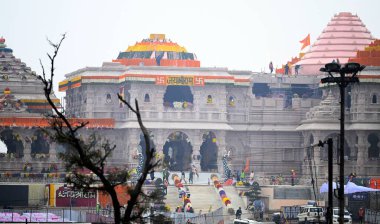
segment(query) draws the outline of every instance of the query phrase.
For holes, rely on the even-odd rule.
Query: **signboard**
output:
[[[368,199],[368,192],[356,192],[358,193],[354,193],[349,195],[349,199],[353,201],[367,201]]]
[[[91,207],[96,206],[96,193],[95,191],[91,191],[75,190],[69,187],[65,187],[61,186],[63,187],[58,188],[56,192],[56,207]]]
[[[184,76],[157,76],[155,82],[156,85],[167,85],[186,86],[204,86],[204,77]]]

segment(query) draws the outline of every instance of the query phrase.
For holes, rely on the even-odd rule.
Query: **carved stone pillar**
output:
[[[192,146],[192,159],[191,157],[192,162],[191,163],[197,168],[198,172],[202,171],[201,168],[200,164],[201,160],[200,149],[201,146],[203,141],[202,138],[203,132],[199,131],[195,131],[193,134],[193,141],[191,142]]]
[[[50,146],[49,151],[49,158],[50,162],[57,162],[57,146],[56,142],[52,142],[48,145],[50,145],[49,148]]]
[[[192,156],[192,161],[191,163],[196,167],[198,171],[201,171],[200,161],[201,157],[200,152],[200,148],[201,144],[197,143],[195,143],[191,146],[193,147]]]
[[[24,140],[23,142],[24,150],[24,155],[23,160],[26,162],[31,162],[31,141],[27,140],[29,141]]]
[[[224,172],[223,167],[223,156],[226,152],[226,145],[225,140],[226,136],[224,131],[221,131],[216,133],[217,142],[218,150],[217,157],[218,155],[217,162],[218,172],[221,173],[223,173]]]
[[[369,145],[367,139],[367,134],[364,132],[359,132],[357,133],[358,137],[358,142],[356,146],[358,150],[357,157],[357,173],[359,176],[365,174],[365,168],[364,166],[368,160],[368,147]]]
[[[128,166],[132,166],[133,167],[137,166],[138,162],[137,158],[138,150],[138,146],[140,142],[140,138],[139,131],[136,129],[132,130],[131,131],[129,137],[128,152],[129,156],[128,161]]]
[[[200,119],[200,110],[199,106],[201,103],[201,96],[200,92],[193,88],[193,110],[195,114],[195,118],[196,120]]]

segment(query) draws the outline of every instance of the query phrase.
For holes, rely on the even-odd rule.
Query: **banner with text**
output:
[[[189,86],[204,86],[204,77],[184,76],[167,76],[163,75],[165,76],[157,76],[155,82],[156,85],[170,85]]]

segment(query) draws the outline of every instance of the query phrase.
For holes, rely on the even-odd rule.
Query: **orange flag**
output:
[[[300,41],[300,43],[302,43],[303,44],[301,48],[302,51],[305,47],[306,47],[310,45],[310,34],[308,34],[307,37]]]
[[[247,157],[245,166],[244,171],[245,173],[249,172],[250,164],[250,162],[248,158]]]

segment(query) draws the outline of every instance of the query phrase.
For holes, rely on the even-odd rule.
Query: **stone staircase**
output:
[[[246,207],[247,207],[242,198],[242,197],[239,196],[237,189],[233,186],[223,186],[223,190],[224,189],[226,193],[228,198],[230,198],[232,207],[236,213],[236,211],[240,206],[242,210],[242,218],[247,218],[251,216],[246,209]],[[222,204],[221,200],[219,200],[219,203]]]
[[[180,205],[184,205],[180,197],[179,199],[178,188],[172,185],[169,185],[167,189],[167,193],[165,201],[165,205],[166,204],[170,207],[171,211],[171,212],[175,211],[176,207]]]
[[[202,209],[202,214],[208,212],[211,206],[212,211],[216,209],[221,207],[221,203],[218,195],[213,186],[207,185],[187,185],[191,194],[190,198],[192,206],[195,212],[195,213],[199,213]],[[178,191],[176,187],[171,185],[172,186],[168,186],[168,193],[166,197],[165,203],[170,206],[172,212],[176,207],[183,204],[182,200],[179,198]]]
[[[201,209],[203,213],[207,213],[210,209],[211,207],[211,211],[221,207],[219,196],[212,185],[189,185],[188,187],[191,194],[191,197],[190,197],[192,205],[196,213],[198,213]]]

